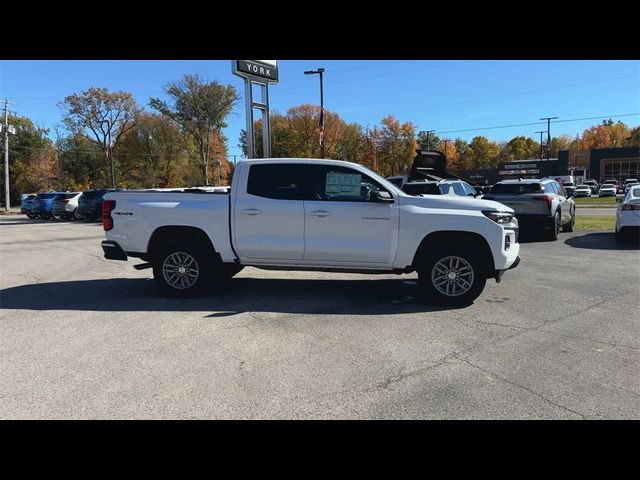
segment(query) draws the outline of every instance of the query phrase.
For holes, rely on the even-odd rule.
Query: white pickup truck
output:
[[[376,173],[358,164],[333,160],[297,159],[258,159],[238,162],[230,189],[219,191],[203,189],[164,192],[120,191],[107,193],[103,206],[103,226],[107,234],[102,246],[106,259],[121,260],[136,257],[147,262],[134,268],[152,268],[161,293],[172,296],[187,296],[202,293],[208,286],[232,277],[246,265],[264,269],[368,273],[418,273],[420,290],[431,303],[446,305],[469,305],[481,293],[488,277],[500,282],[503,272],[519,264],[518,224],[512,209],[497,202],[450,196],[410,196]]]

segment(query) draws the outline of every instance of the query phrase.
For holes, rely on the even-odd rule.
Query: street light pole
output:
[[[317,70],[305,71],[304,74],[307,75],[319,74],[320,80],[320,140],[319,140],[321,151],[321,158],[325,158],[325,153],[324,130],[324,119],[323,96],[323,78],[324,68],[318,68]]]
[[[5,139],[4,148],[5,152],[4,154],[5,176],[5,211],[8,212],[10,211],[10,200],[9,177],[9,155],[8,151],[9,141],[8,143],[9,135],[8,112],[8,101],[5,97],[4,104],[4,129]]]
[[[540,120],[547,120],[548,125],[547,132],[547,163],[545,171],[548,175],[550,156],[551,141],[550,132],[550,124],[552,119],[557,119],[560,117],[542,117],[544,118],[540,118]]]

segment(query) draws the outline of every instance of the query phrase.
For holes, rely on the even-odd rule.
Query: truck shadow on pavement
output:
[[[640,241],[637,239],[630,239],[624,242],[619,243],[614,240],[614,232],[594,232],[579,236],[574,236],[565,240],[564,243],[569,246],[576,248],[608,250],[640,250]]]
[[[223,289],[198,298],[176,299],[162,297],[158,293],[153,279],[128,279],[124,278],[28,284],[0,290],[0,306],[4,309],[47,310],[118,311],[138,311],[213,312],[205,317],[211,318],[230,316],[245,312],[265,312],[307,314],[321,313],[370,315],[389,314],[424,313],[452,309],[456,307],[441,307],[429,305],[419,300],[417,282],[411,279],[336,280],[326,279],[272,279],[240,277],[231,280]]]

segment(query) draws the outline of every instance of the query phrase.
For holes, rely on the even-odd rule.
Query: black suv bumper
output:
[[[129,260],[127,254],[120,246],[116,241],[101,241],[101,245],[106,259],[117,260],[122,260],[124,261]]]

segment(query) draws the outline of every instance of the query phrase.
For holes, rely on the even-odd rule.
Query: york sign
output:
[[[271,82],[276,83],[278,80],[278,72],[277,61],[273,60],[236,60],[236,73],[242,76],[249,76],[254,77],[257,79],[265,79]]]

